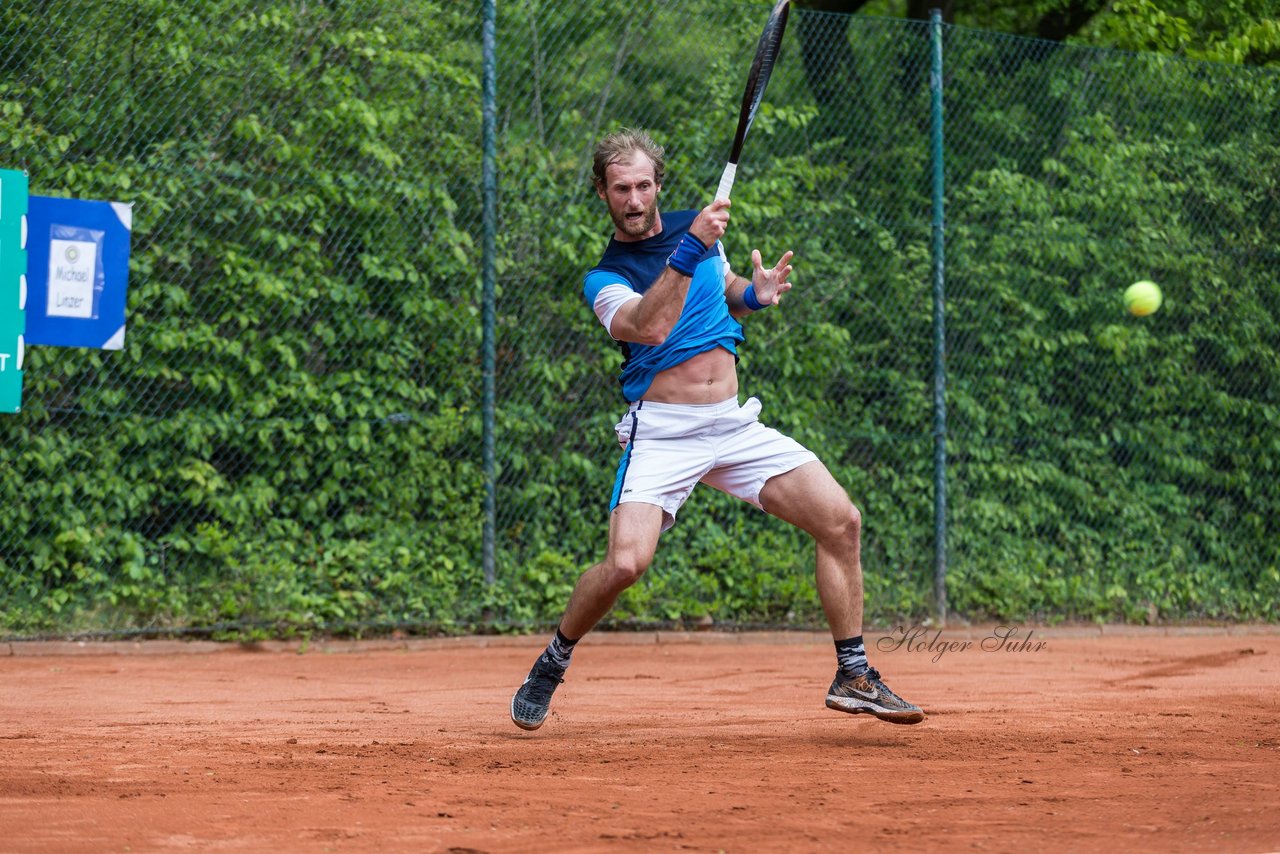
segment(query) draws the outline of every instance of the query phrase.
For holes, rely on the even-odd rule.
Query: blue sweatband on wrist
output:
[[[743,301],[747,308],[752,311],[757,311],[765,308],[767,304],[760,303],[754,291],[754,284],[747,287],[743,292]]]
[[[707,246],[690,233],[686,232],[675,250],[668,259],[667,265],[683,275],[692,277],[695,269],[702,257],[706,252]]]

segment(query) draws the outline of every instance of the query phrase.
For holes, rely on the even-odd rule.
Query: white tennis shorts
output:
[[[760,507],[760,491],[768,480],[818,458],[798,442],[757,421],[762,404],[754,396],[740,406],[735,398],[716,404],[695,405],[665,404],[638,400],[614,428],[623,449],[609,511],[623,503],[638,502],[657,505],[664,510],[663,531],[673,526],[677,513],[699,481]]]

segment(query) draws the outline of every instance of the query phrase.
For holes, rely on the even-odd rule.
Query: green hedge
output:
[[[497,324],[498,584],[481,578],[480,67],[478,23],[449,4],[150,3],[108,4],[51,22],[32,1],[0,10],[0,143],[5,166],[29,169],[34,193],[134,201],[136,211],[126,349],[115,354],[39,347],[29,352],[24,413],[0,422],[0,627],[11,633],[225,629],[260,632],[537,626],[555,621],[581,568],[602,556],[616,449],[618,355],[578,296],[581,276],[608,239],[607,221],[584,176],[589,142],[616,123],[649,125],[669,146],[668,208],[702,204],[728,132],[689,105],[736,103],[743,64],[714,46],[753,43],[755,20],[706,2],[658,12],[629,31],[611,3],[569,10],[504,9],[499,28],[501,162]],[[951,606],[963,616],[1008,619],[1273,619],[1280,590],[1280,369],[1275,237],[1280,231],[1277,75],[947,31],[947,243]],[[781,309],[751,319],[740,368],[744,392],[762,397],[766,420],[818,450],[864,512],[869,620],[919,619],[932,609],[932,354],[927,42],[921,25],[857,18],[846,48],[865,72],[857,93],[817,105],[798,57],[782,63],[750,141],[726,245],[740,271],[754,248],[797,251],[796,289]],[[645,580],[622,598],[612,620],[818,626],[810,543],[783,525],[710,491],[694,495]],[[1138,277],[1164,284],[1166,307],[1143,322],[1122,314],[1120,292]]]

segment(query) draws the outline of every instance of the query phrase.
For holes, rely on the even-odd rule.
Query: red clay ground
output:
[[[974,644],[933,658],[938,648],[871,652],[889,684],[929,712],[925,723],[907,728],[827,711],[821,701],[834,668],[830,642],[817,635],[595,635],[584,642],[545,727],[530,735],[508,721],[507,702],[541,645],[541,639],[331,645],[299,653],[278,645],[264,652],[200,645],[0,645],[0,705],[0,849],[10,852],[218,851],[758,851],[896,849],[1215,850],[1250,852],[1280,851],[1280,634],[1273,628],[1183,633],[1035,630],[1041,650],[981,651],[986,629],[944,630],[941,642]]]

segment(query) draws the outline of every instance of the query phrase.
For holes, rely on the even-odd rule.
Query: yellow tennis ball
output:
[[[1124,294],[1124,303],[1131,314],[1140,317],[1151,315],[1158,310],[1162,302],[1162,294],[1159,286],[1153,282],[1144,280],[1134,283],[1127,288]]]

